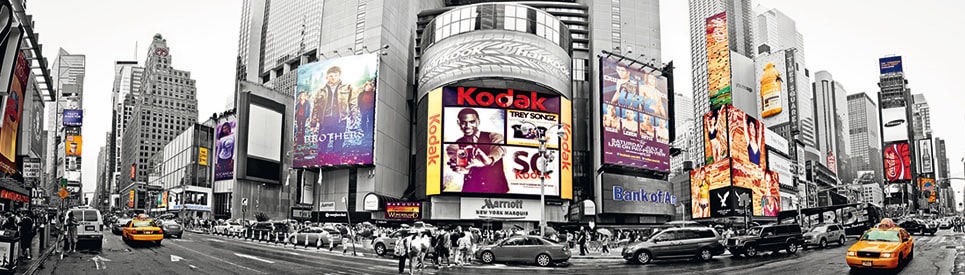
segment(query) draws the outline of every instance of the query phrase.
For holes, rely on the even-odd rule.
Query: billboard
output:
[[[603,130],[602,128],[603,163],[619,165],[665,172],[669,171],[669,153],[670,125],[673,121],[669,115],[668,81],[666,77],[629,68],[621,63],[606,57],[601,57],[601,93]]]
[[[733,106],[726,106],[728,122],[727,127],[728,131],[730,156],[735,162],[735,167],[737,163],[749,165],[746,169],[758,170],[762,173],[766,168],[766,151],[764,135],[764,131],[765,127],[754,117],[750,116]]]
[[[203,147],[199,147],[199,156],[198,161],[199,165],[206,166],[208,165],[208,157],[209,159],[208,149]]]
[[[401,220],[417,220],[421,219],[421,202],[386,202],[386,210],[385,217],[386,219]]]
[[[541,212],[543,208],[539,200],[525,199],[491,198],[461,197],[459,206],[460,212],[460,219],[465,220],[504,220],[527,221],[536,221],[540,220]]]
[[[932,149],[932,141],[929,139],[922,139],[918,141],[918,145],[916,149],[918,150],[918,169],[919,173],[934,173],[934,159]]]
[[[375,107],[379,58],[379,54],[365,54],[330,59],[303,65],[298,67],[295,113],[293,166],[297,168],[373,164],[375,120]]]
[[[927,197],[929,203],[933,203],[937,201],[936,193],[935,179],[931,178],[919,178],[919,188],[922,192],[923,196]]]
[[[892,57],[885,57],[879,59],[879,68],[880,74],[893,73],[902,72],[903,70],[902,65],[902,61],[901,56],[894,56]]]
[[[710,190],[710,217],[743,216],[750,207],[748,204],[752,195],[752,190],[745,188],[734,186],[729,186],[716,189]]]
[[[690,172],[691,186],[692,210],[692,218],[706,218],[711,217],[711,191],[731,186],[731,178],[730,159],[723,159],[709,165],[695,169]]]
[[[63,126],[82,126],[83,118],[83,111],[81,110],[67,109],[63,111]]]
[[[790,101],[789,89],[785,80],[787,76],[788,67],[786,63],[786,55],[791,52],[779,51],[775,53],[759,56],[755,62],[755,74],[757,78],[757,90],[761,96],[755,96],[759,107],[761,122],[768,126],[774,126],[790,122],[790,109],[789,105]]]
[[[705,23],[708,63],[707,67],[708,71],[708,86],[710,93],[709,97],[712,110],[716,110],[723,106],[732,104],[731,83],[730,53],[727,28],[726,15],[726,11],[707,18]]]
[[[727,118],[726,108],[722,110],[713,110],[703,115],[704,134],[704,142],[706,163],[713,163],[722,159],[729,157],[728,135]]]
[[[895,108],[889,108],[881,109],[882,135],[884,142],[900,141],[904,141],[908,140],[908,124],[905,107],[899,107]]]
[[[67,136],[66,139],[65,152],[67,156],[81,156],[82,152],[82,136]]]
[[[216,153],[215,164],[215,180],[225,180],[233,178],[235,143],[236,123],[233,119],[222,122],[218,126],[215,136],[216,141],[215,149]]]
[[[14,173],[17,169],[15,162],[16,158],[17,139],[22,117],[25,95],[30,73],[30,64],[24,55],[22,51],[17,51],[16,61],[8,90],[8,94],[5,98],[5,103],[3,106],[3,116],[0,120],[0,154],[0,170],[7,173]]]
[[[437,180],[441,181],[441,192],[462,193],[513,194],[540,194],[540,179],[543,162],[547,160],[538,150],[538,137],[544,133],[547,138],[547,152],[555,157],[546,163],[545,180],[547,195],[557,196],[561,194],[560,186],[572,186],[568,183],[561,184],[561,180],[572,180],[559,172],[564,169],[571,174],[570,139],[562,140],[565,147],[561,152],[561,141],[555,130],[548,129],[561,121],[569,123],[569,118],[561,119],[561,105],[568,102],[557,95],[509,89],[496,89],[469,87],[444,87],[438,98],[431,94],[428,126],[427,183],[431,184]],[[435,191],[430,186],[426,192],[431,194]],[[564,125],[563,130],[568,131],[568,127]]]
[[[643,214],[672,216],[678,201],[677,194],[673,194],[673,189],[668,181],[647,178],[605,173],[602,177],[602,213]]]
[[[888,182],[894,182],[911,180],[911,165],[909,145],[907,142],[893,142],[885,145],[883,152],[883,157],[885,180]]]

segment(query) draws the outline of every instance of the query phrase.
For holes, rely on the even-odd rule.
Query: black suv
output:
[[[760,251],[769,251],[778,252],[779,250],[786,249],[788,253],[792,254],[796,252],[803,242],[802,230],[798,224],[777,224],[751,227],[748,231],[746,235],[740,236],[732,237],[727,240],[727,249],[734,255],[745,255],[748,257],[756,257]]]
[[[621,254],[623,258],[632,263],[647,264],[653,259],[658,258],[693,257],[706,261],[711,260],[713,256],[723,254],[725,249],[719,242],[720,236],[714,229],[706,227],[684,227],[682,228],[670,228],[655,234],[649,238],[643,241],[630,244],[624,248]]]
[[[934,236],[938,230],[937,226],[921,220],[915,219],[910,219],[901,222],[898,226],[905,229],[909,234],[916,233],[916,232],[922,235],[929,233]]]

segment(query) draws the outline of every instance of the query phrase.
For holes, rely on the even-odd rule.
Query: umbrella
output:
[[[600,228],[596,230],[598,231],[597,232],[603,235],[610,236],[612,236],[613,235],[611,231],[605,228]]]

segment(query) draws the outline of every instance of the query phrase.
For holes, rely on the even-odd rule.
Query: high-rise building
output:
[[[876,182],[882,182],[883,176],[883,169],[881,145],[881,137],[878,126],[879,125],[878,110],[877,106],[867,93],[863,93],[852,94],[847,96],[847,104],[849,112],[850,127],[849,131],[851,144],[851,167],[856,173],[859,171],[873,171]]]
[[[757,15],[754,37],[755,39],[755,49],[758,54],[770,51],[771,52],[782,49],[797,49],[798,53],[796,58],[800,67],[804,67],[805,61],[803,36],[796,28],[796,22],[778,9],[771,9]]]
[[[708,58],[706,42],[706,19],[722,12],[726,12],[729,46],[734,64],[755,57],[754,37],[752,25],[754,17],[750,0],[723,1],[719,0],[690,0],[689,7],[692,73],[694,112],[694,121],[702,121],[702,116],[711,110],[709,95],[708,78]],[[695,167],[704,165],[705,160],[703,154],[703,135],[699,134],[692,137],[689,159],[695,161]],[[751,81],[745,85],[748,90],[752,90],[753,84],[753,62],[745,62],[750,64],[750,75],[741,77],[736,75],[732,78],[737,82],[739,79],[750,77]],[[735,106],[742,109],[746,108],[739,98],[741,93],[735,88],[734,96]],[[697,133],[703,133],[703,123],[696,123]],[[734,70],[736,74],[746,74],[745,70]],[[746,112],[754,115],[755,112]]]
[[[114,68],[114,80],[112,92],[112,126],[110,134],[111,140],[107,143],[110,149],[109,154],[108,171],[110,171],[110,182],[108,189],[111,194],[115,194],[119,191],[118,181],[122,165],[121,160],[123,144],[124,131],[130,121],[132,111],[134,107],[133,100],[140,91],[143,72],[144,68],[137,65],[138,61],[116,61]]]
[[[876,183],[866,183],[861,186],[861,197],[863,202],[873,203],[878,206],[882,206],[884,200],[882,188],[880,184]]]
[[[297,66],[317,60],[322,34],[322,20],[324,1],[302,0],[280,1],[258,0],[245,0],[243,5],[239,44],[237,71],[237,79],[258,83],[282,92],[294,92],[296,74],[292,73]],[[340,44],[344,38],[353,40],[349,47],[333,48],[334,54],[352,55],[356,50],[348,50],[357,44],[360,51],[362,46],[354,37],[343,36],[338,39]],[[345,21],[352,20],[351,16],[355,16],[356,11],[348,12],[339,16],[337,20]]]
[[[47,164],[43,167],[47,167],[48,185],[46,189],[51,198],[51,205],[57,204],[61,201],[57,195],[59,190],[58,179],[67,178],[70,188],[79,192],[82,188],[80,180],[82,168],[80,156],[66,156],[65,140],[69,136],[82,136],[81,127],[64,127],[63,122],[63,110],[67,109],[76,110],[83,110],[83,85],[86,72],[86,56],[81,54],[72,54],[61,48],[51,67],[52,80],[57,88],[59,95],[57,103],[48,108],[48,129],[58,134],[48,135]],[[71,204],[76,204],[78,200],[74,200]]]
[[[679,148],[683,152],[672,157],[670,162],[671,168],[669,177],[674,177],[675,175],[684,171],[684,161],[691,161],[689,151],[691,147],[689,143],[693,141],[690,139],[691,131],[695,124],[693,117],[695,117],[694,110],[694,103],[692,99],[676,91],[674,95],[675,108],[674,111],[676,135],[673,145],[674,148]]]
[[[879,59],[879,83],[878,102],[883,151],[890,144],[907,144],[910,154],[915,151],[914,133],[909,121],[912,121],[912,106],[914,102],[904,74],[901,56],[887,56]],[[889,211],[901,212],[918,210],[917,205],[918,200],[914,200],[918,194],[916,184],[909,184],[917,181],[918,174],[915,159],[911,157],[911,163],[906,163],[902,161],[890,161],[883,158],[885,165],[884,171],[886,184],[890,187],[884,189],[889,193],[885,196],[890,199],[886,201]],[[901,173],[893,173],[894,169],[900,169]],[[889,174],[896,175],[889,180]],[[892,171],[888,171],[891,166]]]
[[[924,95],[922,94],[913,94],[912,117],[913,134],[915,140],[926,139],[931,138],[932,134],[930,115],[930,108]]]
[[[150,159],[169,142],[197,121],[198,116],[195,80],[191,79],[189,72],[172,68],[170,50],[161,34],[156,34],[150,46],[145,63],[140,92],[134,93],[135,101],[130,121],[123,133],[121,165],[121,186],[125,187],[134,182],[146,182],[151,168]]]
[[[848,132],[844,129],[850,129],[848,115],[847,92],[841,83],[834,80],[832,75],[826,71],[817,71],[813,85],[814,110],[817,129],[816,130],[817,149],[820,154],[817,161],[839,176],[842,181],[846,179],[852,180],[854,175],[847,176],[851,173],[847,163],[850,145],[850,138]]]
[[[933,142],[934,146],[935,157],[936,167],[936,179],[945,179],[949,178],[950,173],[949,160],[947,154],[945,140],[938,137],[935,137]]]

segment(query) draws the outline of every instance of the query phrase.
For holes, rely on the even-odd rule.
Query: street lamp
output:
[[[540,221],[539,225],[540,229],[540,237],[545,236],[546,229],[545,190],[545,176],[548,163],[553,161],[555,158],[551,150],[547,155],[546,145],[547,139],[546,132],[556,129],[557,138],[563,137],[566,133],[563,129],[563,124],[557,124],[544,131],[538,130],[536,125],[530,122],[524,122],[521,126],[522,132],[526,133],[534,130],[535,128],[540,143],[539,152],[543,159],[540,165]]]

